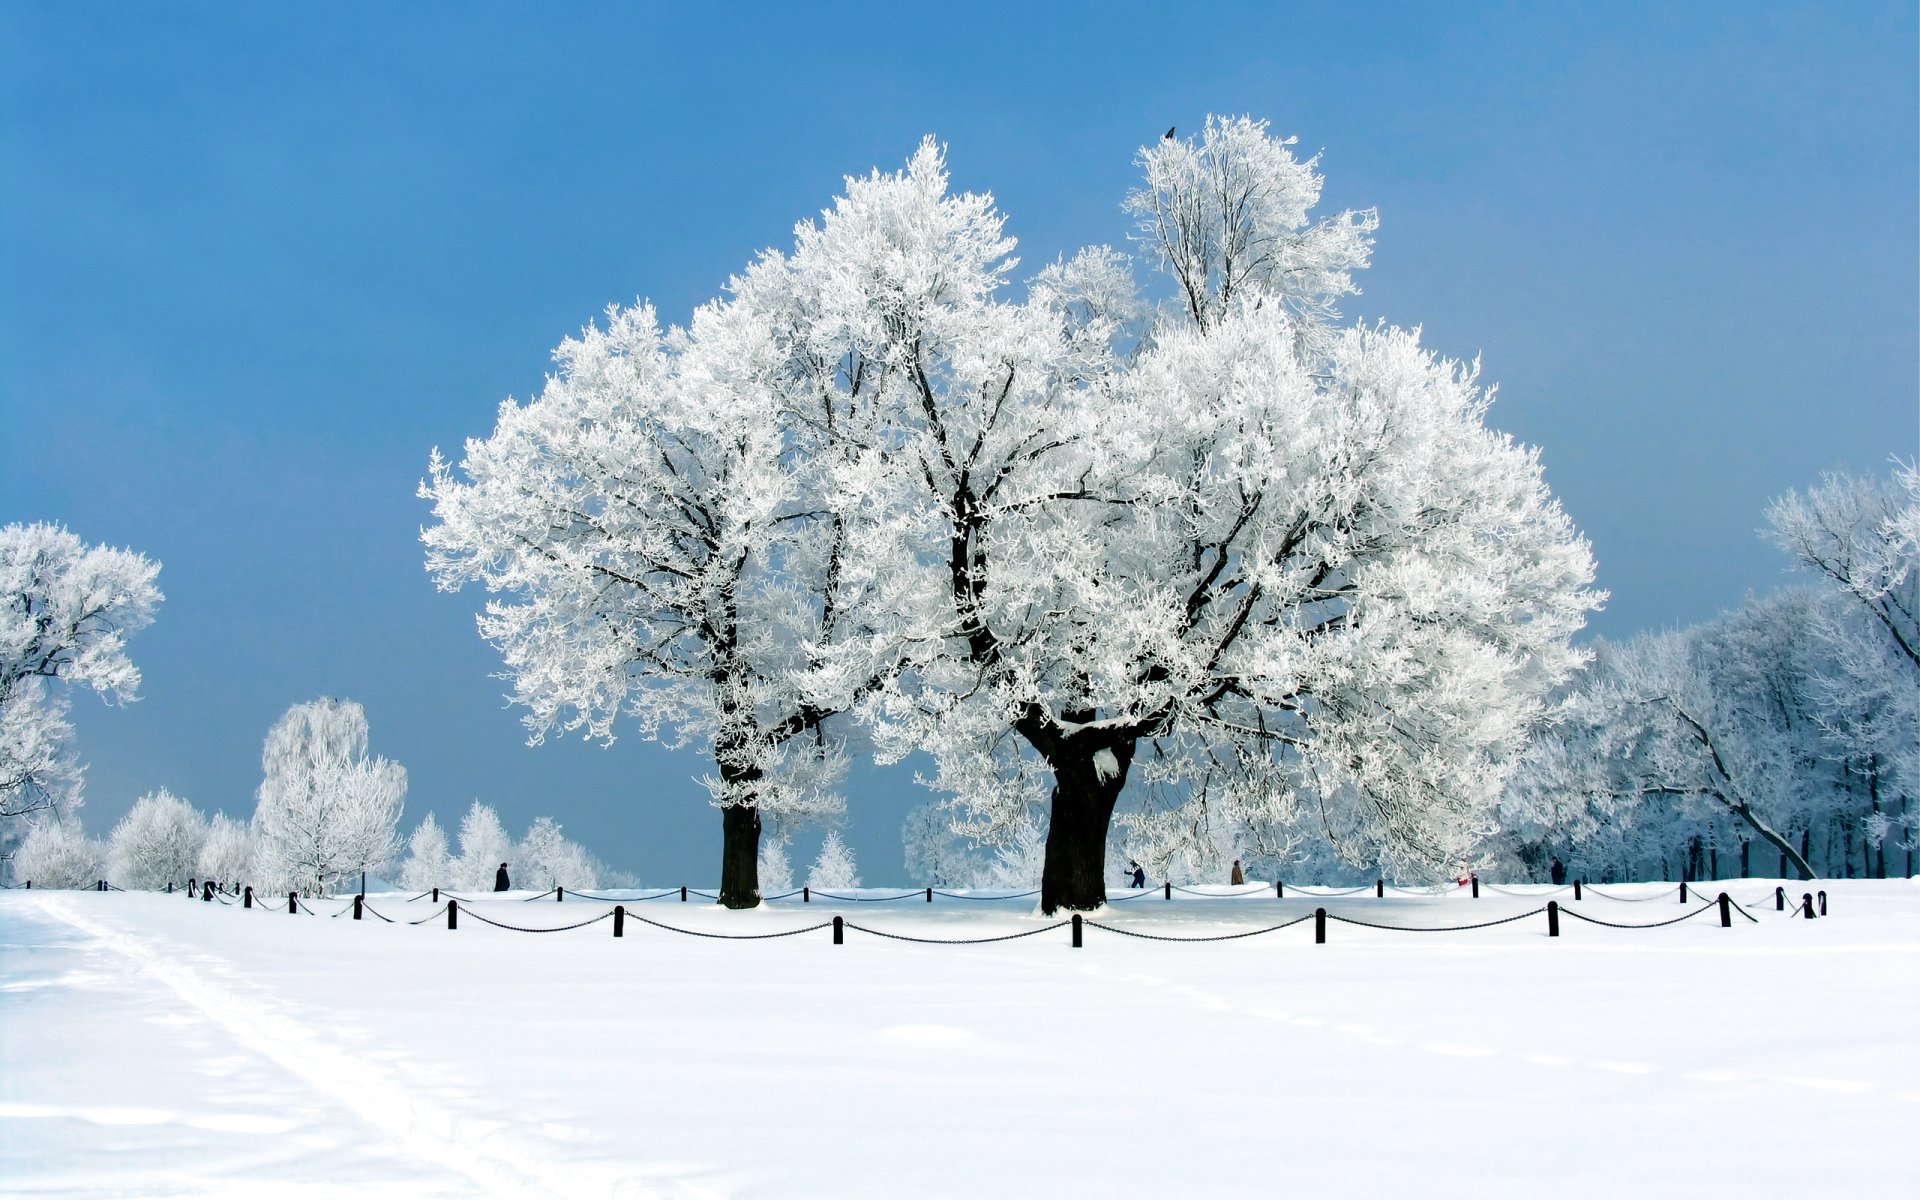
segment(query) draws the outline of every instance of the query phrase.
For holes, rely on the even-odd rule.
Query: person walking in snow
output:
[[[1131,871],[1130,888],[1144,888],[1145,874],[1144,870],[1136,861],[1130,860],[1129,865]]]
[[[1553,856],[1550,861],[1549,871],[1551,881],[1554,886],[1561,886],[1565,884],[1567,874],[1565,865],[1557,856]]]
[[[497,870],[494,888],[494,892],[503,892],[509,890],[510,884],[507,863],[502,862]]]
[[[1245,881],[1245,877],[1240,860],[1234,859],[1232,865],[1230,883],[1235,886],[1244,885]]]

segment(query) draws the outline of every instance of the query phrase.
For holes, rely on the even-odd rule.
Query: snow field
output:
[[[569,932],[521,934],[462,919],[459,929],[255,911],[155,894],[6,892],[0,904],[0,1192],[37,1196],[1181,1196],[1244,1190],[1350,1196],[1427,1192],[1438,1179],[1492,1196],[1555,1190],[1626,1195],[1905,1195],[1900,1153],[1920,1111],[1920,887],[1909,881],[1824,882],[1833,915],[1811,924],[1771,911],[1771,880],[1721,884],[1760,920],[1721,929],[1713,913],[1660,929],[1612,930],[1570,920],[1549,940],[1543,915],[1467,932],[1400,933],[1335,922],[1317,947],[1310,922],[1240,941],[1170,945],[1087,928],[1085,948],[1070,950],[1066,928],[990,945],[923,945],[850,932],[731,942],[666,933],[638,917],[712,934],[774,933],[832,918],[907,936],[980,938],[1047,926],[1029,900],[772,903],[745,914],[672,898],[634,903],[622,940],[604,922]],[[1091,919],[1140,932],[1203,937],[1263,927],[1313,911],[1408,926],[1459,925],[1525,913],[1569,892],[1314,897],[1216,889],[1122,900]],[[1671,885],[1621,885],[1571,908],[1607,920],[1647,924],[1685,913]],[[481,898],[467,911],[524,926],[561,926],[609,910],[605,902]],[[431,916],[436,905],[383,894],[370,907],[402,921]]]

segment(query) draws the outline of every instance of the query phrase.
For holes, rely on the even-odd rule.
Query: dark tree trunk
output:
[[[1094,763],[1094,753],[1083,747],[1062,747],[1063,753],[1050,761],[1055,776],[1041,885],[1041,910],[1050,915],[1061,909],[1082,911],[1096,909],[1105,903],[1105,872],[1107,839],[1111,820],[1132,757],[1131,746],[1113,752],[1120,769],[1103,778]]]
[[[756,907],[761,900],[758,878],[758,858],[761,830],[761,818],[756,806],[743,804],[723,808],[723,854],[719,903],[727,908],[742,909]]]

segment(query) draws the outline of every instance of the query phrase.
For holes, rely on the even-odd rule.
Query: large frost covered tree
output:
[[[153,583],[160,566],[134,552],[84,544],[78,537],[57,524],[38,523],[0,527],[0,852],[11,849],[23,832],[27,818],[62,818],[79,804],[83,771],[69,749],[73,730],[66,719],[68,700],[57,684],[89,687],[112,703],[136,699],[141,674],[126,653],[127,639],[150,623],[162,596]]]
[[[1469,369],[1423,350],[1411,332],[1326,325],[1366,253],[1370,214],[1312,218],[1320,177],[1255,122],[1211,120],[1198,144],[1165,141],[1141,152],[1149,186],[1128,202],[1181,297],[1127,341],[1137,296],[1122,259],[1100,248],[1043,271],[1020,303],[1002,297],[1013,249],[989,197],[950,194],[941,151],[925,143],[903,173],[855,179],[818,226],[804,225],[790,267],[822,318],[813,333],[840,367],[821,388],[877,378],[876,396],[837,432],[862,452],[843,456],[835,494],[850,535],[849,569],[908,659],[862,706],[887,752],[933,751],[941,785],[985,825],[1021,819],[1040,795],[1049,807],[1041,908],[1090,908],[1104,902],[1108,833],[1117,802],[1144,750],[1147,781],[1250,830],[1311,821],[1349,857],[1425,878],[1457,870],[1489,830],[1505,767],[1552,688],[1582,659],[1567,643],[1597,601],[1590,552],[1545,488],[1535,454],[1484,425],[1489,398]]]
[[[337,881],[358,872],[379,870],[399,852],[397,833],[407,785],[405,768],[382,757],[368,757],[368,726],[363,708],[353,701],[325,698],[292,706],[268,733],[263,750],[263,776],[253,823],[257,838],[257,864],[276,891],[283,887],[312,895],[325,894]]]
[[[424,531],[429,568],[447,590],[475,581],[510,598],[490,601],[479,621],[481,634],[501,650],[534,742],[557,729],[611,741],[623,714],[647,737],[706,748],[714,769],[703,781],[722,816],[721,904],[755,906],[761,819],[829,815],[843,803],[832,789],[844,761],[827,721],[851,701],[821,669],[820,648],[846,636],[851,624],[836,577],[844,548],[843,526],[822,504],[821,447],[836,418],[833,393],[811,390],[795,362],[790,281],[778,256],[768,256],[731,284],[731,297],[700,308],[688,328],[661,332],[651,306],[609,310],[606,323],[565,341],[554,354],[560,368],[529,403],[503,402],[492,437],[469,440],[458,472],[436,453],[422,490],[439,522]]]

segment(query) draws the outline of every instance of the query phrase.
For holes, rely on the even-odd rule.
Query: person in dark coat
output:
[[[1129,865],[1131,869],[1130,888],[1144,888],[1145,874],[1144,870],[1136,861],[1130,860]]]
[[[1232,865],[1230,879],[1230,884],[1235,886],[1244,885],[1246,881],[1240,860],[1234,859]]]
[[[494,888],[495,892],[503,892],[509,890],[510,884],[508,870],[508,864],[503,862],[497,870]]]
[[[1567,874],[1565,865],[1557,856],[1553,856],[1550,861],[1549,870],[1551,882],[1556,886],[1561,886],[1565,884]]]

